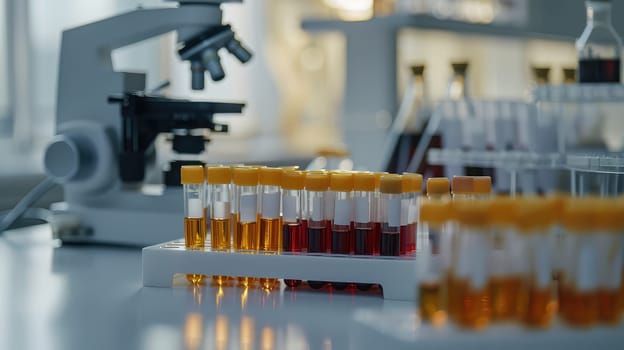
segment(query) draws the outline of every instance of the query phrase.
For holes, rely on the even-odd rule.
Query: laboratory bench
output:
[[[190,287],[181,276],[175,277],[173,288],[153,288],[141,287],[141,249],[110,246],[63,245],[51,239],[51,230],[46,224],[8,231],[0,237],[0,349],[272,349],[394,349],[401,348],[418,349],[517,349],[614,349],[624,342],[624,327],[597,327],[587,330],[573,330],[557,324],[547,331],[530,331],[511,324],[496,325],[483,332],[471,332],[459,330],[452,326],[434,327],[420,323],[414,303],[384,300],[377,290],[366,292],[340,292],[318,291],[302,288],[293,291],[282,288],[270,291],[206,285],[198,287]]]

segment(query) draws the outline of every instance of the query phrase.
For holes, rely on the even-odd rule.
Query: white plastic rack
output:
[[[183,240],[176,240],[144,248],[142,254],[142,263],[143,285],[147,287],[172,287],[174,274],[201,274],[209,276],[219,275],[285,279],[377,284],[381,285],[384,299],[408,301],[415,301],[417,296],[416,259],[415,255],[395,257],[316,254],[310,253],[286,253],[274,254],[259,252],[252,253],[211,251],[209,239],[203,250],[185,249]]]

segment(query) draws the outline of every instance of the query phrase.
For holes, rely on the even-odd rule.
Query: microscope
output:
[[[172,161],[163,175],[162,185],[146,184],[146,169],[155,166],[155,139],[160,134],[169,133],[174,154],[197,154],[202,152],[208,140],[203,131],[227,132],[228,126],[214,122],[213,115],[241,113],[245,104],[177,99],[146,93],[146,74],[114,71],[111,56],[112,50],[173,31],[177,32],[178,54],[182,60],[190,62],[192,90],[204,89],[206,71],[214,81],[223,79],[225,74],[220,62],[219,51],[227,51],[243,63],[251,60],[251,53],[242,45],[229,25],[223,24],[221,4],[238,0],[178,0],[175,7],[141,8],[96,22],[64,31],[62,37],[56,119],[56,135],[48,145],[44,157],[44,166],[47,176],[63,186],[64,202],[52,205],[54,234],[64,242],[114,244],[144,246],[179,238],[182,234],[183,201],[179,181],[179,166],[199,161]]]

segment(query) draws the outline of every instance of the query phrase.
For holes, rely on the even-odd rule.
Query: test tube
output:
[[[209,196],[210,208],[210,235],[211,249],[214,251],[229,251],[231,247],[231,235],[230,206],[231,196],[230,192],[231,172],[230,167],[218,166],[206,166],[206,178]],[[212,276],[213,282],[220,286],[226,283],[226,276]]]
[[[505,196],[499,196],[492,199],[489,210],[489,221],[491,225],[492,243],[492,249],[490,253],[490,284],[492,315],[493,320],[510,320],[518,317],[518,306],[523,277],[528,273],[528,264],[526,260],[526,254],[525,241],[515,228],[516,217],[515,210],[518,200],[513,197]]]
[[[525,280],[526,292],[520,297],[521,303],[518,308],[522,312],[520,318],[525,325],[532,328],[544,328],[550,325],[556,309],[556,304],[552,297],[553,240],[550,230],[554,223],[553,208],[552,202],[539,197],[526,197],[519,200],[515,208],[515,226],[522,237],[526,250],[525,261],[529,263]]]
[[[422,184],[422,175],[414,173],[403,173],[402,178],[402,198],[402,206],[405,206],[405,225],[402,225],[401,230],[401,245],[400,249],[402,255],[415,253],[416,249],[416,232],[418,216],[419,200],[419,193],[421,192]]]
[[[233,168],[232,172],[234,187],[233,188],[237,206],[235,213],[236,220],[233,241],[234,249],[238,251],[247,252],[257,251],[259,248],[259,243],[258,208],[258,182],[259,172],[258,168],[252,167],[240,166]],[[250,281],[249,277],[239,276],[239,285],[248,286]]]
[[[380,254],[384,256],[400,256],[400,231],[401,225],[402,183],[402,179],[401,175],[391,174],[382,176],[380,185],[381,199],[382,224],[381,233]]]
[[[282,247],[282,229],[280,213],[280,205],[281,197],[280,190],[282,169],[278,168],[263,167],[259,169],[260,199],[259,203],[261,216],[260,222],[259,245],[259,250],[267,253],[276,254],[280,252]],[[264,288],[268,288],[279,283],[278,279],[272,278],[268,279],[261,277],[260,282]]]
[[[441,239],[448,227],[446,224],[451,217],[450,212],[451,206],[450,200],[424,200],[420,205],[420,224],[418,228],[425,235],[430,238],[423,246],[421,250],[424,260],[419,274],[420,278],[419,283],[419,308],[422,319],[436,325],[440,325],[446,322],[447,318],[443,287],[445,280],[445,273],[440,244]]]
[[[303,192],[305,177],[305,173],[300,171],[288,170],[283,172],[281,184],[282,190],[282,203],[283,231],[282,247],[284,252],[293,252],[297,253],[301,252],[304,245],[307,247],[307,229],[303,232],[302,221],[302,210]],[[284,279],[286,285],[292,288],[301,284],[301,280]]]
[[[381,215],[381,211],[380,207],[381,203],[381,194],[380,189],[381,177],[390,173],[387,172],[373,172],[374,180],[374,184],[375,188],[372,199],[373,203],[375,216],[372,218],[373,222],[373,234],[374,238],[373,243],[373,255],[380,255],[381,229],[383,219]]]
[[[486,201],[478,200],[454,200],[453,205],[453,211],[459,223],[460,230],[456,239],[455,253],[456,258],[453,262],[451,284],[449,288],[454,289],[450,301],[451,315],[460,326],[473,329],[483,329],[489,324],[491,316],[490,301],[490,292],[488,286],[489,273],[488,254],[490,250],[490,244],[488,216],[488,206]]]
[[[334,195],[334,211],[332,217],[332,231],[331,254],[349,254],[352,252],[351,248],[354,244],[353,232],[351,229],[352,197],[353,183],[353,174],[344,172],[345,173],[330,173],[330,189]]]
[[[561,277],[559,282],[560,314],[564,321],[572,326],[583,327],[591,326],[597,321],[598,311],[597,286],[598,288],[597,251],[595,228],[596,203],[594,199],[575,199],[570,201],[564,210],[562,219],[563,225],[566,230],[566,237],[564,247],[564,264]]]
[[[326,234],[327,230],[327,221],[325,217],[325,209],[327,192],[329,187],[329,174],[326,172],[307,172],[305,180],[305,193],[307,205],[308,231],[308,253],[326,253],[328,247],[331,247],[331,242],[328,242],[328,238]],[[311,288],[320,288],[326,283],[318,281],[307,281]]]
[[[622,283],[622,265],[623,261],[622,230],[623,229],[621,216],[624,208],[620,201],[612,199],[602,199],[598,205],[596,213],[596,220],[595,227],[597,231],[598,265],[599,274],[598,289],[598,320],[602,323],[612,325],[618,324],[621,317],[621,304],[624,300],[620,300],[620,287]]]
[[[374,230],[374,221],[376,217],[375,194],[375,174],[366,172],[358,172],[353,174],[353,199],[354,215],[353,219],[354,223],[354,254],[359,255],[373,255],[376,238]],[[355,285],[360,290],[365,291],[371,288],[372,284],[363,284],[359,283]]]
[[[187,249],[200,250],[204,248],[206,237],[206,226],[204,214],[204,203],[205,199],[204,188],[204,170],[203,166],[181,166],[181,182],[183,186],[184,202],[184,234],[185,246]],[[188,281],[194,284],[198,284],[202,282],[205,276],[200,274],[187,274],[186,277]]]

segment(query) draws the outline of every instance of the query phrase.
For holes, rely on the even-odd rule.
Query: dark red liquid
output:
[[[300,219],[301,227],[301,251],[306,252],[308,251],[308,220],[304,219]]]
[[[381,237],[381,241],[380,252],[382,256],[400,256],[400,236],[399,232],[382,232]]]
[[[400,227],[400,255],[405,255],[408,249],[409,240],[410,234],[410,228],[408,225],[404,225]]]
[[[410,235],[408,241],[407,252],[408,254],[413,253],[415,253],[416,249],[416,239],[417,223],[415,222],[410,224],[409,225],[409,229]]]
[[[581,59],[579,62],[579,83],[597,83],[601,82],[616,83],[620,82],[620,59]]]
[[[301,252],[302,234],[301,225],[298,223],[285,223],[283,226],[283,250],[290,252]],[[290,287],[293,288],[301,284],[301,281],[299,280],[284,279],[285,284]]]
[[[330,220],[325,220],[325,228],[326,226],[325,234],[323,240],[323,242],[324,252],[329,253],[331,253],[332,245],[331,247],[332,237],[332,221]]]
[[[332,236],[331,253],[336,254],[350,254],[350,250],[352,233],[347,225],[343,228],[335,228],[332,232]]]
[[[380,255],[380,251],[381,233],[381,223],[377,222],[373,223],[373,239],[372,243],[373,255]]]
[[[351,231],[350,245],[349,250],[350,254],[354,254],[355,241],[354,237],[355,227],[355,223],[352,221],[350,224],[350,233]]]
[[[354,235],[355,237],[355,246],[354,253],[358,255],[373,255],[373,248],[375,239],[374,234],[374,230],[371,228],[357,228]]]
[[[325,236],[327,231],[325,226],[310,226],[308,229],[308,252],[313,253],[325,253]]]

